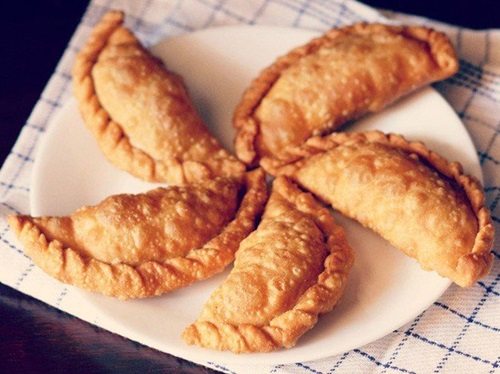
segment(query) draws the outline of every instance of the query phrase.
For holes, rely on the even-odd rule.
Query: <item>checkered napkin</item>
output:
[[[29,211],[30,180],[36,150],[48,125],[58,110],[71,95],[70,72],[76,53],[88,36],[93,26],[109,8],[123,9],[127,15],[127,25],[149,46],[163,38],[215,26],[241,24],[258,24],[288,26],[324,31],[330,28],[361,21],[399,21],[429,25],[447,33],[457,48],[462,68],[454,77],[436,85],[462,119],[476,146],[484,175],[484,187],[497,232],[500,230],[500,30],[474,31],[459,28],[421,18],[384,11],[380,12],[354,1],[288,0],[202,0],[168,1],[157,0],[125,1],[93,0],[90,5],[54,73],[22,131],[0,172],[0,281],[5,284],[85,320],[115,332],[120,332],[119,328],[97,310],[79,308],[79,301],[71,287],[65,286],[42,273],[24,254],[9,229],[5,218],[7,214]],[[491,274],[467,290],[452,285],[442,297],[413,321],[377,341],[346,353],[318,361],[263,367],[258,372],[283,373],[299,372],[310,373],[364,373],[373,372],[436,373],[440,372],[499,373],[500,357],[500,247],[498,238],[494,248],[495,261]],[[205,365],[224,372],[244,372],[251,368],[207,362]],[[129,338],[144,342],[140,336],[126,334]]]

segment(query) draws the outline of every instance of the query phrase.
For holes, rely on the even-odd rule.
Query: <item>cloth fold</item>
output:
[[[483,171],[485,192],[497,231],[500,231],[500,64],[500,30],[471,31],[423,18],[386,11],[379,11],[357,2],[346,0],[254,0],[191,0],[179,1],[147,0],[134,1],[120,0],[92,0],[54,73],[43,92],[0,172],[0,282],[96,325],[147,345],[148,341],[138,334],[127,330],[92,306],[81,307],[79,295],[72,287],[62,284],[46,275],[33,264],[20,247],[8,227],[6,216],[13,213],[29,213],[29,197],[32,169],[37,149],[49,124],[60,108],[71,96],[71,69],[76,53],[87,38],[92,27],[109,9],[121,9],[127,13],[127,24],[147,46],[165,38],[206,28],[225,25],[256,24],[303,28],[324,31],[330,28],[362,21],[394,23],[401,22],[423,24],[446,32],[456,46],[461,63],[460,71],[453,78],[434,85],[453,107],[464,123],[475,144]],[[461,289],[453,284],[442,297],[413,321],[379,340],[340,355],[316,361],[254,368],[203,361],[206,366],[228,373],[238,372],[303,373],[402,372],[407,373],[448,372],[494,373],[500,371],[500,264],[500,248],[498,238],[493,247],[495,259],[491,274],[469,289]]]

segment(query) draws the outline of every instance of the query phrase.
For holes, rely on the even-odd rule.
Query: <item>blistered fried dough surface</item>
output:
[[[417,259],[423,268],[435,270],[461,286],[470,286],[489,271],[493,260],[491,250],[494,233],[491,218],[485,204],[481,185],[475,178],[463,174],[460,164],[451,163],[428,149],[421,143],[412,143],[397,135],[386,135],[379,132],[334,134],[323,138],[311,138],[301,147],[294,150],[295,155],[281,163],[275,160],[262,160],[272,174],[290,175],[304,188],[312,192],[341,212],[375,231],[409,256]]]
[[[159,188],[143,194],[111,196],[96,206],[84,207],[67,217],[50,217],[10,216],[10,223],[29,255],[36,264],[50,275],[64,282],[89,290],[125,299],[157,295],[189,284],[216,274],[232,261],[239,244],[255,227],[255,221],[263,208],[267,195],[263,172],[258,170],[247,175],[245,188],[241,189],[233,180],[221,178],[201,184],[178,187]]]
[[[78,55],[73,71],[74,90],[86,125],[95,137],[107,158],[118,167],[144,180],[177,184],[187,183],[217,176],[242,177],[244,170],[243,165],[219,145],[216,139],[211,135],[194,108],[181,78],[166,69],[160,61],[143,48],[135,36],[122,26],[124,14],[113,11],[106,14],[93,31],[87,43]]]
[[[315,325],[319,314],[328,312],[336,305],[343,292],[353,259],[351,250],[346,241],[343,229],[335,223],[331,214],[310,195],[301,191],[285,177],[275,179],[271,196],[259,227],[242,242],[237,253],[233,269],[221,286],[212,294],[204,307],[198,320],[184,331],[183,338],[188,343],[219,350],[229,350],[236,353],[251,352],[265,352],[294,346],[298,338]]]
[[[235,145],[238,157],[246,163],[253,163],[264,156],[278,156],[284,147],[302,144],[309,137],[333,131],[346,122],[371,112],[377,112],[403,95],[425,84],[448,77],[457,71],[458,64],[452,45],[444,34],[422,27],[401,27],[378,24],[357,24],[351,26],[333,30],[280,58],[257,77],[245,93],[234,115],[234,125],[238,131]]]

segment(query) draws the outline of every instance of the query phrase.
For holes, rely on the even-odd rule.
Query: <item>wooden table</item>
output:
[[[159,352],[90,325],[10,288],[0,284],[0,372],[7,373],[22,372],[33,373],[85,371],[90,373],[101,372],[166,372],[207,373],[212,371],[184,360]],[[86,7],[88,1],[76,0],[67,1],[48,0],[36,2],[7,1],[0,5],[1,74],[0,85],[0,162],[5,159],[68,42]],[[390,1],[372,0],[365,3],[385,8],[423,15],[456,24],[477,28],[500,27],[495,0],[455,1],[453,9],[448,9],[439,1]]]

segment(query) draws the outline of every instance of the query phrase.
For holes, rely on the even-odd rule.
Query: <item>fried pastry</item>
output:
[[[417,260],[425,270],[433,270],[464,287],[473,285],[479,278],[487,274],[494,258],[490,252],[493,243],[494,231],[490,214],[485,206],[485,200],[481,184],[473,177],[464,174],[461,165],[456,162],[450,162],[426,148],[423,143],[406,141],[402,136],[377,132],[360,133],[336,133],[328,136],[310,138],[303,146],[290,150],[288,160],[263,159],[262,163],[273,175],[289,175],[302,187],[329,203],[336,209],[378,233],[396,247]]]
[[[319,314],[328,312],[336,305],[344,290],[347,278],[353,262],[352,251],[346,241],[343,229],[336,224],[329,211],[309,194],[303,192],[285,177],[279,177],[274,182],[272,192],[259,227],[242,242],[236,256],[234,267],[224,282],[210,297],[197,320],[184,331],[183,338],[187,343],[219,350],[229,350],[236,353],[251,352],[266,352],[295,345],[299,337],[315,325]]]
[[[149,192],[135,195],[125,194],[112,196],[95,206],[86,206],[65,217],[49,217],[11,216],[8,221],[36,265],[52,276],[64,282],[92,291],[124,299],[154,296],[188,285],[194,281],[207,278],[223,270],[233,259],[240,242],[255,228],[255,222],[263,209],[267,196],[264,174],[260,169],[247,175],[244,189],[232,179],[223,178],[182,187],[158,188]]]
[[[347,122],[368,113],[377,112],[402,96],[423,85],[449,77],[457,71],[458,64],[453,47],[445,35],[428,28],[412,26],[395,26],[362,23],[338,29],[334,29],[285,55],[263,71],[251,84],[244,94],[234,114],[233,123],[237,131],[235,143],[237,156],[247,164],[256,164],[261,157],[273,155],[277,158],[285,147],[301,145],[308,137],[331,132]]]
[[[131,32],[122,26],[124,16],[122,12],[112,11],[107,13],[93,31],[87,43],[77,56],[73,71],[74,90],[84,122],[96,139],[105,156],[116,166],[144,180],[174,184],[182,184],[218,176],[241,178],[244,173],[244,165],[224,149],[210,133],[193,106],[182,80],[179,76],[167,70],[160,61],[148,52]]]

